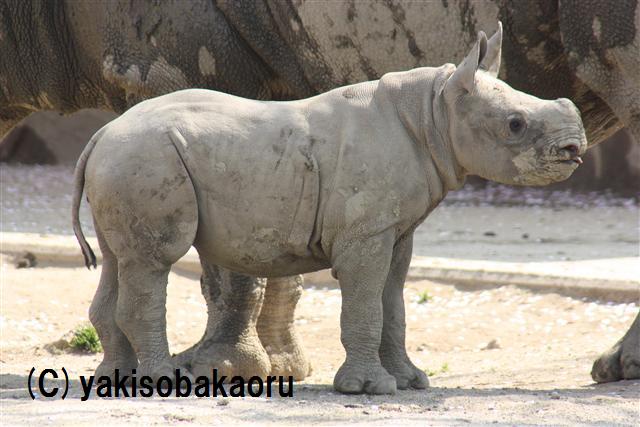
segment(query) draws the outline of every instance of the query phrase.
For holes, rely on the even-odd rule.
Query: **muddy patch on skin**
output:
[[[537,164],[539,155],[537,152],[535,147],[532,147],[527,150],[514,157],[512,160],[518,171],[523,175],[525,175],[536,169]]]
[[[518,175],[514,177],[514,182],[524,185],[545,185],[551,183],[558,182],[568,178],[577,165],[571,168],[571,166],[559,163],[559,160],[552,160],[544,159],[540,149],[535,147],[531,147],[513,158],[512,161],[519,173]]]
[[[215,59],[207,49],[205,46],[201,46],[198,52],[198,63],[199,69],[201,74],[205,76],[215,76],[216,72],[216,63]]]

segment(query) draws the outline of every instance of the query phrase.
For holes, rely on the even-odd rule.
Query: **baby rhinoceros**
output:
[[[173,376],[176,362],[170,358],[166,334],[165,309],[167,279],[171,266],[194,245],[203,261],[229,270],[241,277],[281,277],[330,268],[340,284],[342,294],[341,339],[347,357],[335,376],[334,387],[342,393],[394,393],[397,388],[427,388],[427,376],[410,361],[405,348],[403,286],[411,258],[413,232],[450,190],[459,189],[469,173],[506,184],[541,185],[567,179],[580,163],[587,142],[578,110],[568,99],[544,100],[516,91],[497,78],[502,38],[501,28],[489,41],[483,33],[461,64],[385,74],[380,80],[342,87],[308,99],[283,102],[254,101],[208,90],[183,90],[140,103],[96,133],[78,161],[73,211],[74,228],[87,262],[95,266],[95,258],[80,229],[77,210],[85,187],[104,259],[101,281],[90,314],[106,350],[101,372],[137,367],[138,375]]]

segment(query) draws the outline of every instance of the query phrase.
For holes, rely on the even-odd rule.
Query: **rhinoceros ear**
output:
[[[486,71],[493,76],[497,78],[501,62],[501,50],[503,30],[501,22],[499,21],[497,30],[492,37],[488,40],[487,47],[487,51],[483,59],[481,60],[479,68]]]
[[[487,39],[485,33],[480,31],[478,35],[478,40],[473,47],[470,52],[459,65],[453,74],[449,79],[447,85],[450,89],[471,92],[474,90],[475,84],[475,74],[479,66],[487,51]]]

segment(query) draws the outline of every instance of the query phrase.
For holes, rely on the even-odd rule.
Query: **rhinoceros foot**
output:
[[[95,371],[94,375],[97,380],[101,377],[108,377],[115,380],[115,374],[116,368],[119,372],[121,377],[125,375],[132,375],[132,370],[137,368],[138,364],[137,360],[134,356],[133,358],[124,358],[113,360],[103,360],[98,366]]]
[[[163,377],[169,378],[176,387],[186,386],[187,383],[194,383],[195,379],[191,372],[183,366],[178,365],[172,359],[167,360],[156,363],[142,363],[137,367],[136,372],[137,377],[147,376],[155,382],[159,381]]]
[[[345,362],[338,371],[334,379],[334,388],[340,392],[350,394],[358,394],[362,393],[371,394],[395,394],[397,389],[396,379],[383,368],[373,368],[369,366],[364,366],[360,364]]]
[[[617,342],[614,346],[600,356],[594,363],[591,373],[592,378],[599,383],[616,381],[624,379],[636,379],[640,378],[640,313],[623,338]]]
[[[310,375],[312,369],[308,358],[294,329],[288,333],[286,333],[278,339],[271,339],[269,344],[264,343],[271,365],[271,375],[282,376],[291,376],[296,380],[300,381]],[[264,341],[261,335],[261,339]]]
[[[256,334],[255,336],[243,337],[239,340],[234,342],[220,342],[212,339],[206,340],[196,349],[191,351],[191,361],[181,354],[176,357],[178,361],[185,363],[195,376],[203,376],[212,377],[213,369],[217,369],[217,377],[226,376],[229,380],[234,376],[241,376],[246,379],[255,376],[263,378],[267,377],[272,369],[269,358]]]
[[[271,362],[271,375],[293,376],[297,380],[302,380],[311,373],[311,365],[295,327],[294,320],[295,307],[302,294],[303,278],[299,275],[295,276],[268,279],[263,306],[257,325],[258,334]]]
[[[429,381],[427,375],[423,371],[418,368],[409,360],[400,362],[391,363],[383,359],[382,360],[382,364],[389,373],[395,377],[397,384],[397,388],[401,390],[412,388],[415,389],[425,389],[429,387]]]

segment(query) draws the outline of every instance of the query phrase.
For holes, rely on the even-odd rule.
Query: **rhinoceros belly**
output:
[[[182,135],[183,157],[194,182],[199,206],[198,232],[195,244],[200,254],[212,262],[234,270],[254,275],[273,276],[316,270],[327,266],[326,260],[314,258],[309,246],[316,219],[319,193],[319,172],[316,160],[303,138],[296,138],[292,131],[283,138],[280,131],[264,130],[249,136],[231,132],[197,138]]]

